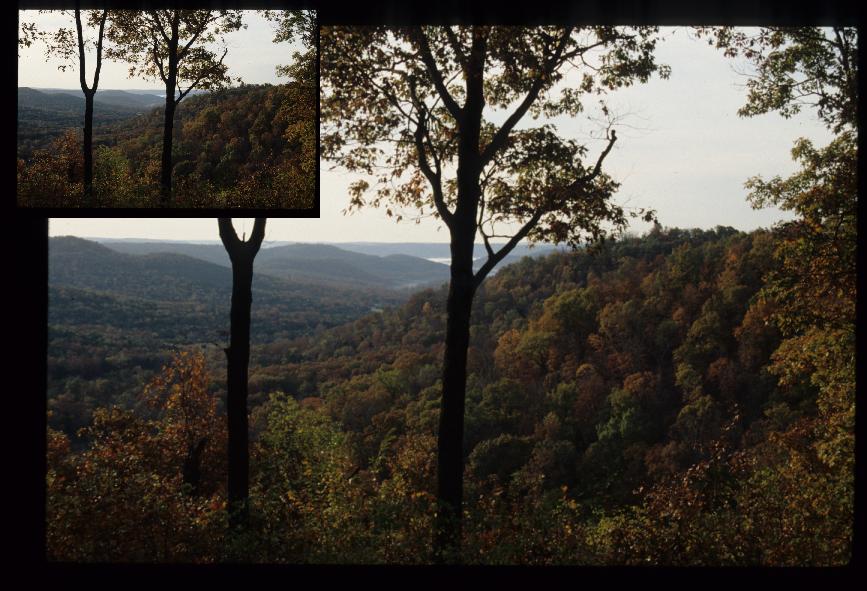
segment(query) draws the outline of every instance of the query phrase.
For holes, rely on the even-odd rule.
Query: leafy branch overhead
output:
[[[157,79],[167,83],[173,74],[177,77],[176,102],[180,102],[193,88],[211,90],[228,86],[234,81],[240,82],[239,78],[233,79],[228,73],[228,66],[223,62],[229,49],[213,50],[208,47],[219,42],[225,43],[224,36],[243,27],[241,11],[214,11],[186,10],[174,11],[158,10],[154,11],[112,11],[110,16],[111,24],[107,33],[113,44],[106,54],[109,58],[129,63],[129,76]]]
[[[108,38],[115,43],[108,56],[130,63],[129,75],[159,78],[164,84],[166,101],[161,164],[160,195],[162,207],[172,204],[173,165],[172,148],[173,123],[176,106],[195,88],[210,90],[226,87],[233,79],[227,74],[228,66],[223,62],[228,52],[223,36],[242,27],[242,11],[176,10],[157,10],[153,11],[116,11],[112,12]],[[210,48],[218,39],[225,44],[220,57]]]
[[[524,233],[529,239],[576,243],[587,237],[603,236],[603,222],[625,225],[624,211],[608,201],[618,185],[600,169],[616,138],[612,130],[599,154],[591,155],[587,146],[558,135],[552,125],[531,125],[527,120],[560,115],[576,116],[583,111],[587,100],[617,88],[646,80],[655,72],[666,78],[669,68],[655,64],[652,56],[657,34],[656,28],[464,27],[387,28],[383,27],[329,27],[322,30],[322,154],[348,170],[374,178],[358,180],[352,187],[351,210],[368,204],[417,207],[421,215],[433,214],[449,224],[458,205],[455,173],[460,137],[471,123],[467,107],[468,76],[480,77],[483,114],[479,134],[479,155],[481,199],[477,226],[484,237],[495,238],[498,223],[530,223]]]
[[[742,56],[755,67],[756,72],[747,82],[747,103],[738,112],[743,116],[752,116],[775,111],[788,118],[800,112],[803,107],[815,107],[819,118],[837,134],[845,128],[854,129],[857,125],[857,90],[858,52],[857,29],[853,27],[803,27],[799,28],[777,27],[761,28],[756,32],[730,27],[702,27],[697,30],[699,35],[708,38],[708,43],[722,49],[728,57]]]
[[[321,44],[322,76],[321,115],[325,124],[322,154],[349,171],[375,177],[373,205],[410,206],[441,218],[449,231],[451,260],[438,443],[436,562],[449,562],[460,555],[464,465],[463,432],[471,309],[474,295],[492,269],[523,239],[578,244],[587,239],[604,239],[609,224],[619,230],[627,225],[623,209],[610,201],[618,185],[601,168],[618,137],[612,128],[606,130],[607,145],[586,165],[587,147],[557,134],[551,125],[518,125],[526,117],[576,115],[583,110],[582,95],[597,94],[649,79],[653,72],[668,73],[652,59],[658,30],[651,28],[472,27],[336,27],[323,29]],[[370,183],[365,177],[352,184],[350,210],[364,206]],[[475,271],[473,250],[477,234],[482,236],[488,257]],[[583,74],[578,89],[569,89],[567,76],[574,69]],[[495,251],[491,238],[509,238]],[[502,226],[519,228],[503,235]]]

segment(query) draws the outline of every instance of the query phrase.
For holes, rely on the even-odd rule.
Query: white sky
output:
[[[280,83],[287,80],[276,76],[275,66],[291,64],[294,51],[300,49],[300,44],[273,43],[276,25],[262,16],[259,11],[243,11],[243,23],[248,26],[225,36],[228,52],[224,61],[228,65],[230,76],[240,76],[247,84]],[[34,43],[28,48],[20,48],[18,52],[18,86],[36,88],[80,88],[77,64],[61,73],[57,68],[62,62],[56,58],[46,61],[44,43]],[[151,89],[165,91],[160,79],[129,78],[126,64],[104,60],[100,75],[99,89]],[[35,10],[19,11],[19,22],[35,22],[41,30],[50,31],[65,27],[75,30],[74,19],[57,11],[40,12]],[[86,60],[89,85],[93,79],[95,50],[91,48]],[[84,33],[86,39],[94,39],[98,31],[85,25]]]
[[[769,226],[790,216],[774,209],[753,210],[746,201],[745,180],[754,175],[769,177],[792,174],[797,168],[789,156],[795,139],[805,136],[824,146],[832,137],[808,107],[798,116],[787,120],[775,113],[746,119],[736,115],[746,98],[745,77],[736,71],[745,71],[747,65],[727,58],[702,40],[694,40],[686,29],[666,29],[667,40],[658,46],[657,61],[672,66],[670,80],[654,80],[612,93],[608,102],[615,112],[627,116],[616,128],[619,137],[603,168],[622,184],[615,199],[624,206],[656,208],[662,226],[689,228],[711,228],[720,224],[746,231]],[[321,219],[270,219],[267,239],[306,242],[446,242],[449,234],[436,220],[428,219],[419,224],[406,220],[397,224],[380,209],[368,209],[345,217],[341,212],[348,204],[347,187],[354,178],[342,171],[329,171],[329,163],[321,164]],[[218,240],[215,220],[173,219],[85,220],[85,219],[51,220],[49,234],[100,237],[129,237],[202,240]],[[583,115],[573,119],[560,118],[556,122],[563,135],[587,141],[594,160],[606,142],[589,138],[599,136],[599,126]],[[632,231],[645,232],[649,224],[633,223]]]

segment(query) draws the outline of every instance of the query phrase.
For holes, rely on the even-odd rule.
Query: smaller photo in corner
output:
[[[16,200],[18,208],[250,209],[307,216],[318,211],[317,105],[318,83],[316,72],[318,26],[315,10],[18,10],[17,167]]]

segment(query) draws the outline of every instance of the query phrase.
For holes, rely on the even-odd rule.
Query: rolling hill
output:
[[[89,413],[94,404],[116,404],[133,407],[142,388],[174,350],[195,348],[207,351],[214,376],[225,359],[221,350],[228,338],[232,272],[229,267],[175,252],[140,254],[121,253],[92,241],[71,237],[57,237],[49,240],[48,360],[50,424],[74,433],[89,421]],[[406,294],[382,289],[294,280],[258,273],[254,274],[251,337],[253,348],[250,361],[255,367],[264,350],[283,351],[280,343],[345,323],[405,301]],[[251,384],[251,399],[255,399],[270,381]]]
[[[139,328],[170,342],[209,342],[220,328],[228,328],[228,314],[231,291],[231,271],[228,267],[174,252],[161,252],[139,255],[120,253],[94,242],[72,237],[51,238],[49,249],[49,323],[64,325],[106,325],[120,329]],[[256,272],[253,284],[254,305],[252,315],[254,341],[263,342],[299,336],[322,326],[332,326],[358,317],[372,310],[395,304],[403,300],[401,295],[385,290],[364,290],[292,280]],[[130,315],[116,313],[117,309],[138,307],[146,312]]]
[[[28,158],[33,150],[42,147],[69,128],[79,128],[83,126],[85,103],[82,91],[64,90],[46,92],[22,86],[17,93],[18,143],[18,157]],[[94,102],[94,123],[95,129],[131,118],[159,104],[153,101],[160,97],[148,97],[122,91],[106,90],[97,93]]]
[[[399,290],[439,284],[448,280],[448,266],[404,254],[392,254],[385,256],[366,255],[325,244],[304,244],[300,243],[276,246],[262,249],[256,259],[255,266],[257,273],[294,280],[338,285]],[[178,242],[110,242],[108,248],[123,253],[141,255],[163,253],[178,253],[223,266],[229,266],[229,259],[222,244],[198,244]]]

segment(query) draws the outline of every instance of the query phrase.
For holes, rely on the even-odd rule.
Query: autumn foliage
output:
[[[780,239],[767,230],[745,234],[722,228],[712,232],[661,230],[608,245],[596,253],[556,254],[504,268],[480,293],[473,316],[467,414],[464,561],[470,563],[601,564],[842,564],[848,560],[852,537],[854,344],[845,328],[814,329],[788,338],[775,321],[785,304],[763,295]],[[139,410],[99,409],[74,449],[65,434],[49,430],[48,544],[51,558],[66,560],[136,560],[397,563],[429,562],[432,555],[438,402],[438,337],[444,329],[444,291],[429,290],[416,295],[405,305],[279,348],[262,345],[251,375],[285,373],[297,376],[292,392],[277,393],[252,408],[250,530],[242,541],[225,538],[225,439],[221,401],[206,390],[207,378],[198,354],[181,354],[144,390]],[[193,446],[206,436],[198,495],[184,479],[184,465]]]

